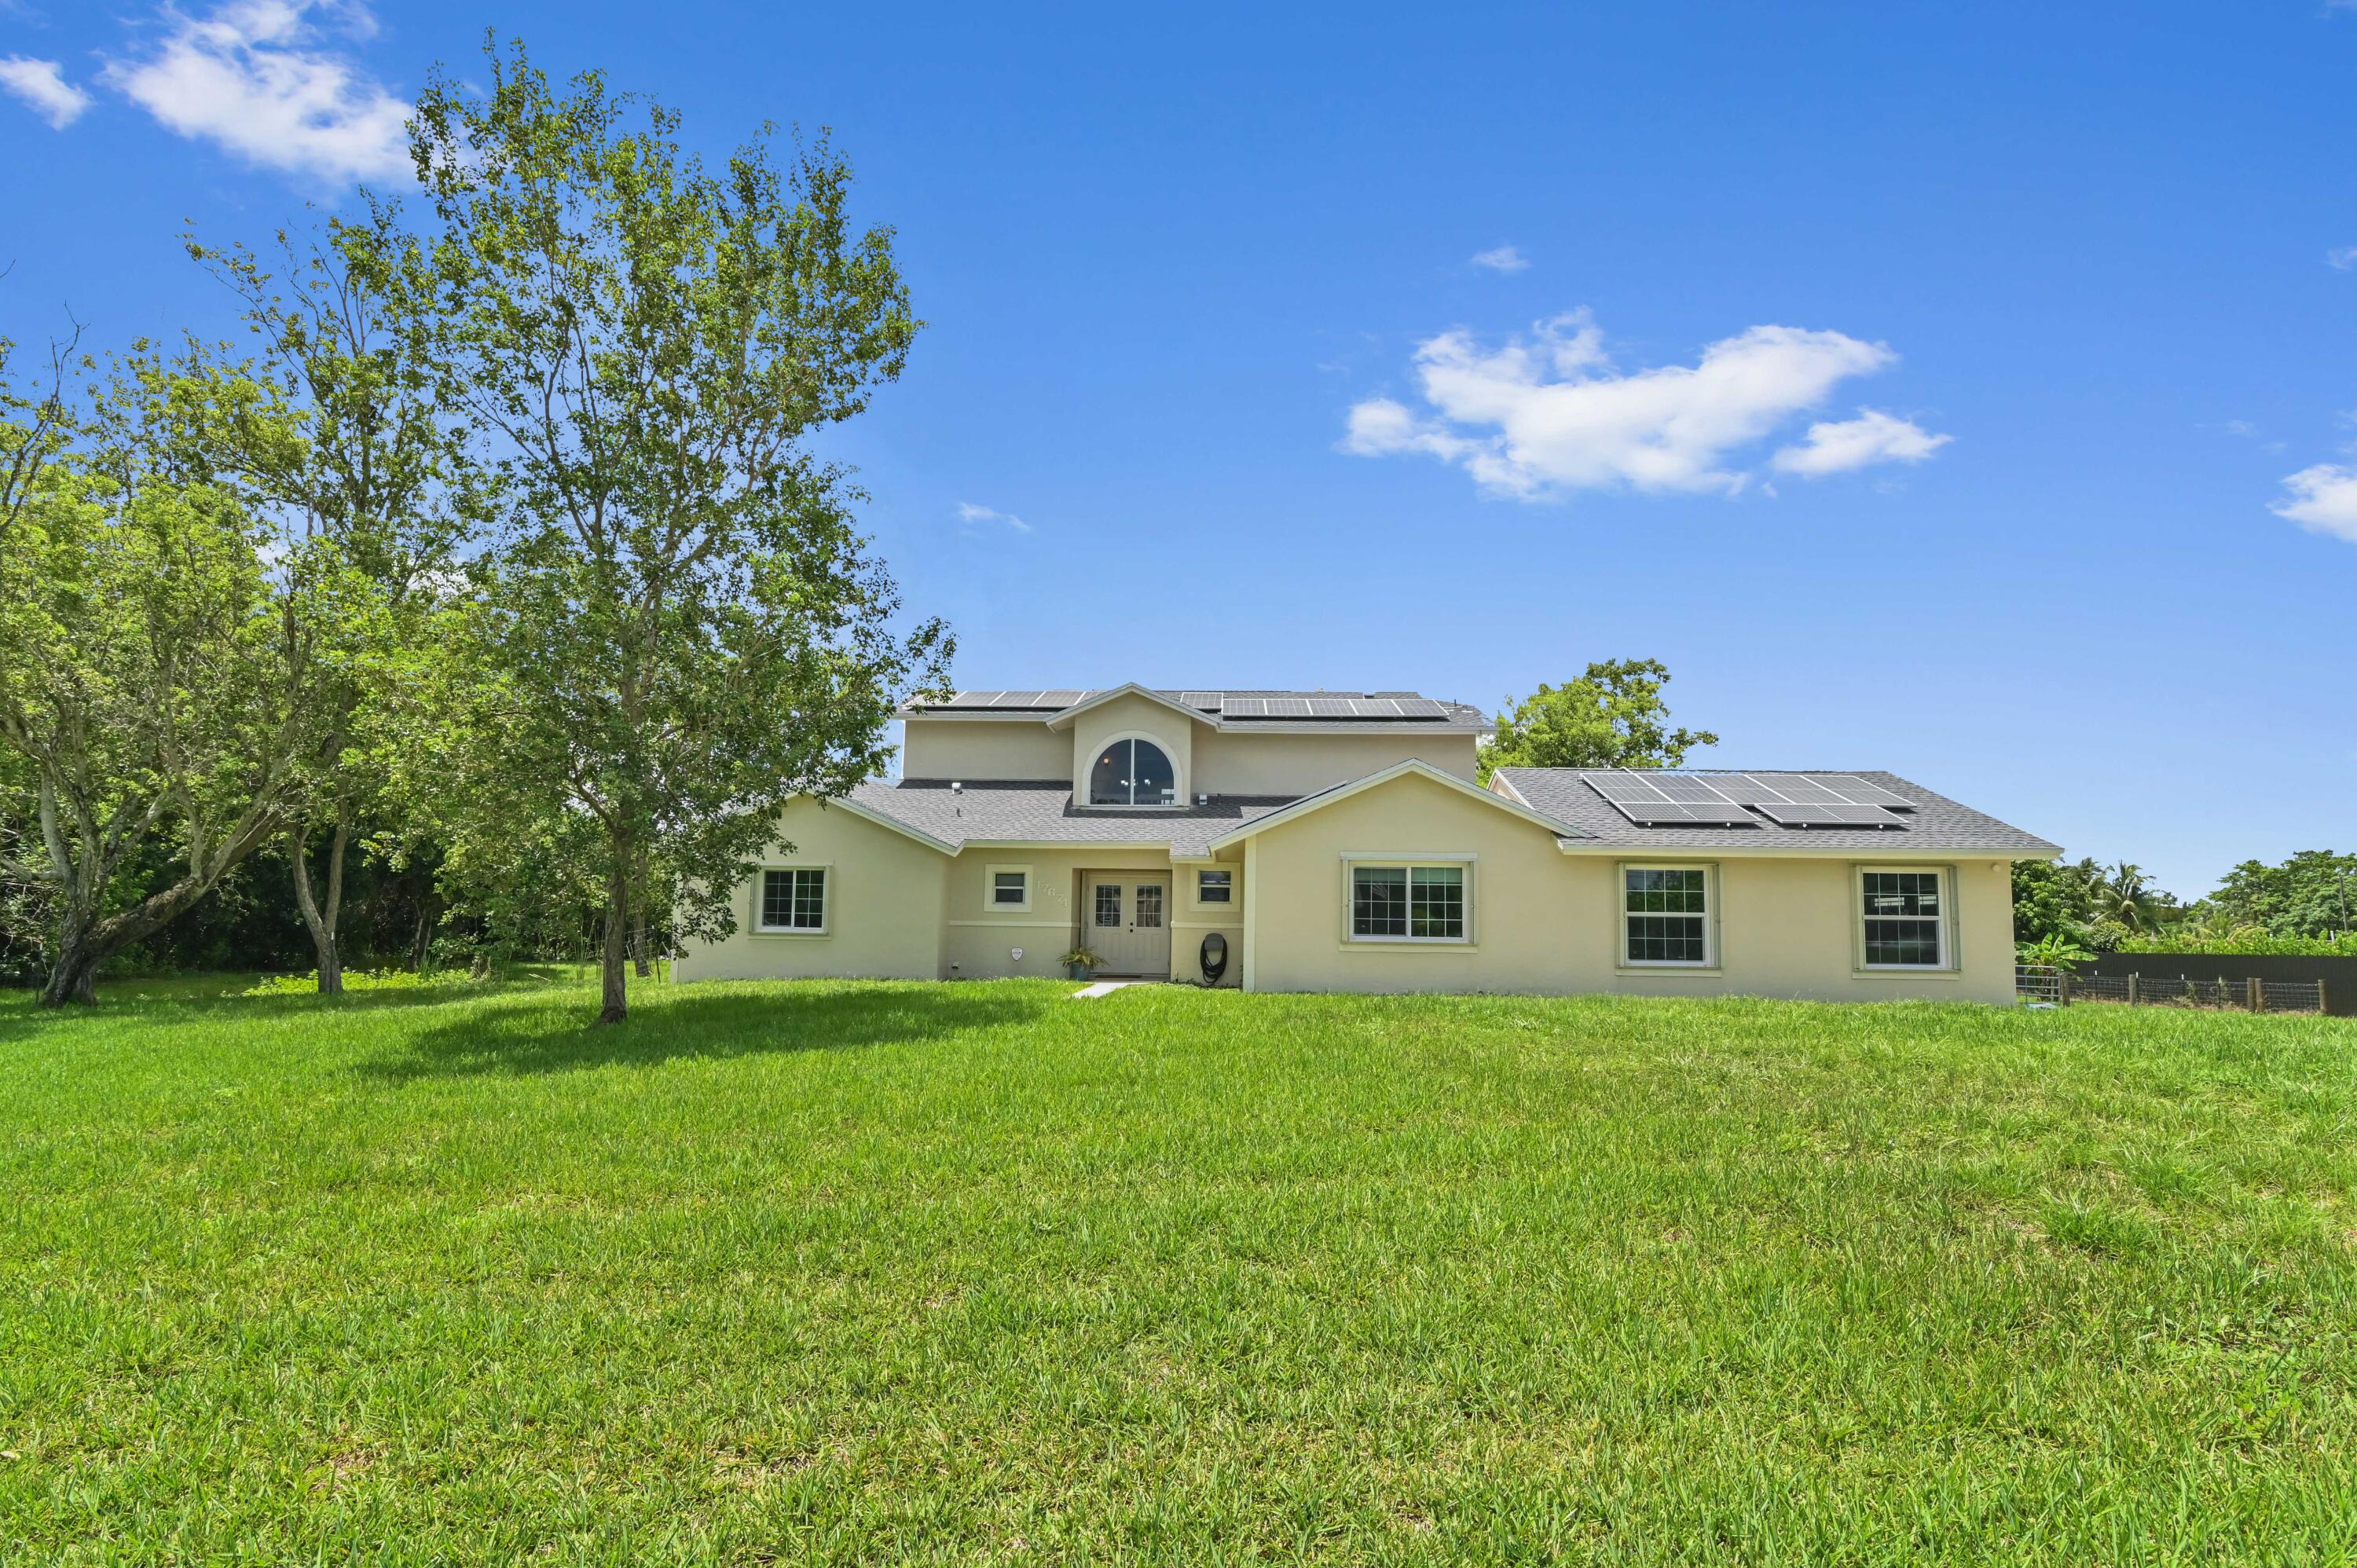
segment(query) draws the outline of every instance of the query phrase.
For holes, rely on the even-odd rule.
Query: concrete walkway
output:
[[[1102,998],[1127,986],[1150,983],[1133,981],[1101,981],[1087,985],[1071,994],[1071,1000]]]

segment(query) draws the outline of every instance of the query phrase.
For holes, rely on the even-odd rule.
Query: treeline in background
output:
[[[2105,867],[2093,861],[2017,864],[2014,877],[2016,935],[2024,962],[2065,963],[2097,953],[2121,951],[2174,954],[2357,956],[2357,855],[2304,850],[2276,865],[2249,860],[2233,868],[2212,893],[2189,905],[2154,886],[2139,867],[2126,864]]]

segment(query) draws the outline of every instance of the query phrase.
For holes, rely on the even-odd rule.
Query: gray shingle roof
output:
[[[1019,841],[1168,843],[1175,856],[1203,856],[1210,843],[1247,821],[1288,803],[1294,796],[1212,797],[1209,805],[1143,810],[1102,807],[1074,810],[1067,780],[968,780],[954,793],[944,780],[920,779],[894,784],[868,780],[852,790],[852,801],[949,844],[960,845],[972,841]]]
[[[1206,804],[1167,809],[1075,808],[1067,780],[972,780],[954,792],[940,779],[891,783],[871,780],[854,789],[850,801],[954,848],[974,842],[1168,844],[1177,857],[1203,856],[1211,842],[1301,796],[1215,796]],[[1916,802],[1904,829],[1785,828],[1762,819],[1757,827],[1641,826],[1629,821],[1585,782],[1581,769],[1509,768],[1496,774],[1521,802],[1577,833],[1579,843],[1657,849],[1865,850],[1899,855],[1950,852],[2037,855],[2059,853],[2059,847],[1891,773],[1860,769],[1771,770],[1780,773],[1848,774],[1882,786]],[[1731,770],[1681,770],[1700,777]]]
[[[1383,729],[1431,733],[1489,733],[1495,727],[1486,714],[1470,704],[1424,697],[1412,691],[1294,691],[1262,689],[1171,688],[1153,690],[1155,694],[1211,716],[1222,729],[1236,729],[1310,724],[1337,726],[1379,725]],[[901,718],[931,716],[945,712],[1041,721],[1113,688],[962,691],[941,702],[903,703],[895,715]],[[1245,699],[1244,712],[1228,713],[1232,699]],[[1286,711],[1269,713],[1272,704],[1281,704]]]
[[[2060,847],[1891,773],[1861,769],[1678,769],[1679,774],[1698,777],[1745,772],[1827,777],[1838,772],[1878,784],[1915,802],[1903,831],[1870,828],[1787,828],[1762,819],[1757,827],[1641,826],[1631,822],[1586,783],[1581,768],[1505,768],[1495,772],[1525,804],[1605,843],[1664,848],[1770,847],[1781,844],[1811,849],[1861,849],[1903,854],[1932,851],[1990,852],[2038,855],[2059,852]]]

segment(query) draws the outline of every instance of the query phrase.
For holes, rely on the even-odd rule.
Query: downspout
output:
[[[1251,992],[1256,989],[1257,896],[1259,879],[1254,863],[1257,837],[1246,839],[1243,847],[1243,873],[1245,880],[1240,985],[1243,991]]]

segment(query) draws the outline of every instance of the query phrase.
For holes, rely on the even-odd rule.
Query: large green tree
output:
[[[1497,732],[1480,756],[1482,779],[1501,767],[1614,768],[1676,768],[1691,749],[1717,743],[1714,733],[1670,727],[1662,689],[1670,678],[1666,666],[1655,660],[1617,660],[1589,663],[1582,676],[1560,685],[1544,685],[1497,717]]]
[[[610,92],[596,72],[556,92],[519,46],[488,49],[486,91],[436,72],[411,121],[417,175],[439,221],[435,246],[458,404],[488,436],[502,488],[500,529],[452,647],[467,674],[447,683],[461,736],[442,772],[464,859],[523,832],[587,857],[605,895],[602,1023],[625,1016],[627,939],[659,875],[674,890],[673,929],[707,935],[731,929],[731,892],[773,832],[780,805],[793,794],[838,795],[879,768],[896,701],[944,680],[951,640],[937,621],[901,628],[898,592],[852,523],[853,490],[803,446],[808,433],[861,412],[876,385],[898,376],[917,327],[885,228],[854,233],[847,216],[849,167],[822,144],[780,164],[766,132],[713,170],[682,149],[676,115]]]
[[[2357,855],[2324,851],[2302,851],[2276,865],[2249,860],[2232,869],[2206,902],[2238,926],[2255,926],[2276,937],[2319,937],[2357,931]]]
[[[223,418],[268,418],[266,388],[196,351],[169,363],[140,348],[70,424],[73,441],[51,454],[20,500],[0,554],[0,741],[12,752],[8,821],[0,826],[0,874],[35,893],[48,926],[45,1004],[92,1000],[98,966],[186,910],[283,825],[316,710],[309,684],[340,624],[334,564],[307,558],[264,562],[253,520],[204,466]],[[124,874],[167,843],[170,871],[155,884],[133,884]]]
[[[404,227],[397,204],[371,198],[355,218],[330,217],[315,234],[279,234],[273,269],[244,249],[189,242],[190,253],[237,294],[282,418],[224,422],[219,465],[296,556],[335,560],[353,600],[346,657],[317,671],[316,749],[300,758],[302,785],[285,835],[296,905],[313,942],[319,992],[342,991],[341,922],[347,865],[356,832],[388,811],[385,750],[390,706],[403,701],[419,660],[432,656],[432,610],[451,582],[482,505],[464,423],[454,414],[445,382],[447,357],[433,270],[424,246]],[[316,874],[313,849],[326,851]]]

